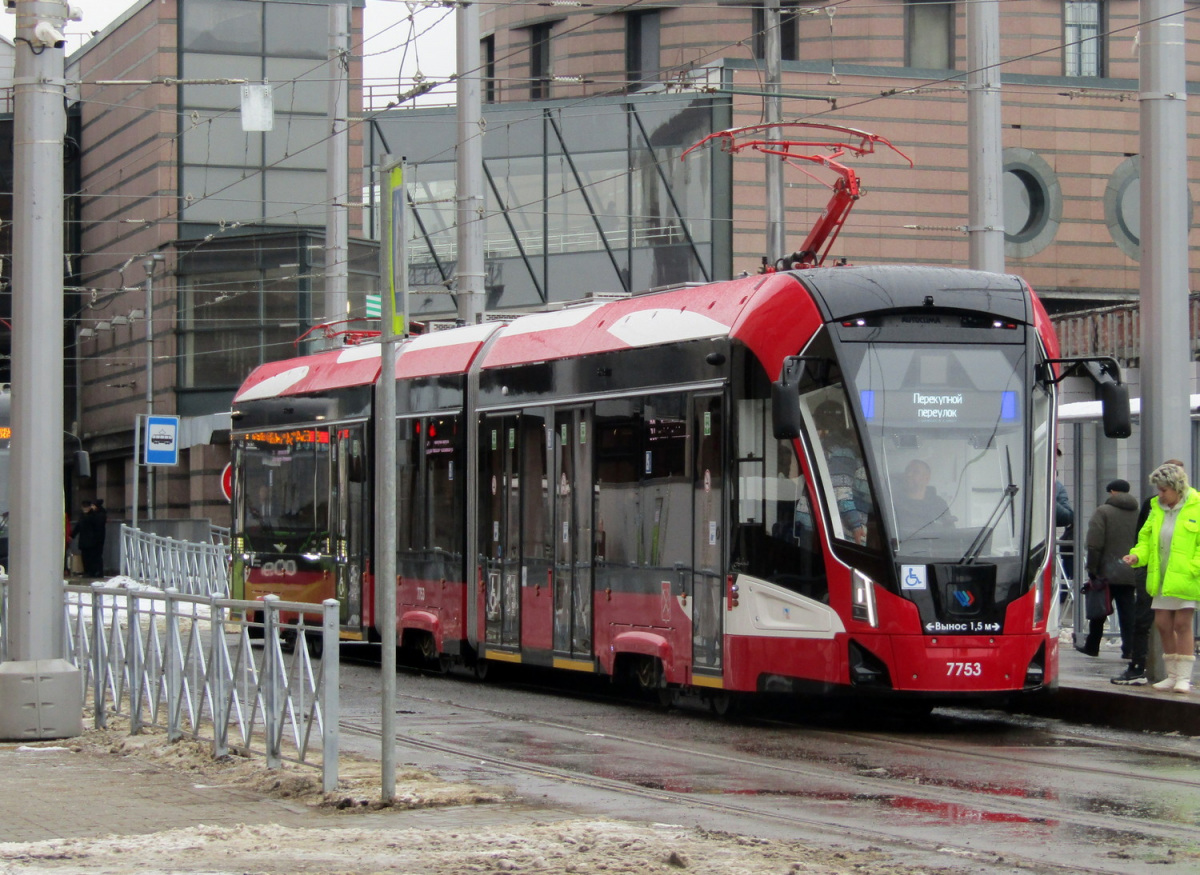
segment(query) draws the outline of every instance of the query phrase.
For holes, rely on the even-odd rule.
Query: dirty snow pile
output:
[[[273,825],[226,828],[201,826],[148,835],[40,842],[22,846],[0,845],[0,873],[60,871],[86,873],[205,873],[211,875],[242,873],[421,873],[425,875],[463,875],[467,873],[575,873],[581,875],[691,871],[708,875],[762,875],[766,873],[811,873],[815,875],[890,871],[885,864],[876,869],[871,863],[872,855],[817,852],[797,844],[750,839],[673,826],[579,820],[468,832],[342,827],[297,830]]]
[[[67,743],[77,755],[98,758],[137,757],[163,771],[235,790],[309,806],[318,825],[309,829],[272,824],[198,825],[152,833],[0,844],[0,875],[32,873],[86,873],[154,875],[176,873],[290,875],[305,873],[460,875],[507,873],[572,873],[576,875],[608,875],[693,872],[708,875],[789,875],[793,873],[898,875],[917,871],[889,862],[881,852],[818,849],[795,842],[765,840],[674,825],[582,819],[531,821],[528,806],[508,793],[440,779],[417,769],[401,769],[397,775],[397,801],[388,807],[380,803],[378,763],[348,756],[340,762],[338,792],[323,794],[316,770],[287,764],[282,771],[267,771],[261,759],[234,757],[213,761],[205,744],[185,740],[169,745],[158,731],[130,737],[113,728],[91,731]],[[422,807],[495,805],[494,826],[441,829],[412,829],[405,812]],[[515,804],[524,814],[504,824],[504,811]],[[449,809],[443,822],[454,823]]]

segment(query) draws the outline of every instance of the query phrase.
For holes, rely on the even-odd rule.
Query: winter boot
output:
[[[1144,667],[1140,666],[1132,661],[1124,673],[1116,677],[1111,679],[1111,682],[1118,685],[1124,685],[1139,686],[1148,684],[1148,679]]]
[[[1185,694],[1189,692],[1191,688],[1191,681],[1195,659],[1195,655],[1181,654],[1176,654],[1176,681],[1173,688],[1175,693]]]
[[[1179,657],[1177,654],[1169,653],[1163,654],[1163,662],[1166,673],[1166,677],[1158,682],[1151,684],[1152,689],[1160,691],[1169,691],[1174,689],[1177,679],[1177,661]]]

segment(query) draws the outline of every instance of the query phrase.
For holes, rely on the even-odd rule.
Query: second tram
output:
[[[844,693],[930,700],[1030,693],[1056,685],[1058,634],[1052,563],[1057,339],[1037,297],[1020,278],[935,267],[875,266],[800,269],[673,289],[411,337],[398,345],[396,375],[380,375],[380,344],[367,343],[258,367],[234,397],[234,594],[251,600],[272,593],[293,602],[339,598],[343,638],[364,641],[392,622],[402,643],[443,662],[532,664],[630,679],[659,693],[698,692],[722,708],[740,693]],[[397,614],[379,616],[372,567],[374,513],[387,502],[397,504]],[[373,490],[375,398],[383,390],[397,393],[399,486],[394,496]]]

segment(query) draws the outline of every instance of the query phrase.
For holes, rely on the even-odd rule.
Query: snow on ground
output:
[[[693,872],[709,875],[833,875],[963,871],[957,868],[915,870],[890,863],[881,852],[821,849],[794,842],[766,840],[673,825],[585,819],[531,822],[527,814],[501,826],[414,830],[406,822],[405,811],[434,806],[489,805],[501,816],[505,807],[520,801],[507,793],[462,783],[448,783],[417,769],[401,769],[397,775],[397,802],[391,806],[380,805],[378,763],[345,757],[337,792],[323,795],[316,770],[287,764],[282,771],[267,770],[261,760],[232,757],[213,762],[204,744],[187,740],[168,745],[162,733],[153,730],[130,738],[120,726],[90,732],[68,743],[80,755],[97,758],[138,757],[193,780],[301,803],[325,812],[326,825],[304,830],[277,825],[198,825],[143,835],[118,835],[21,843],[0,843],[0,875],[35,873],[89,873],[95,875],[190,873],[209,875],[320,873],[420,873],[424,875],[493,875],[497,873],[570,873],[574,875]],[[360,812],[372,813],[370,826],[364,826]]]

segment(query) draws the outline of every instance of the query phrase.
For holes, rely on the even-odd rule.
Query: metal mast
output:
[[[1141,169],[1140,197],[1141,377],[1141,454],[1142,480],[1167,457],[1190,461],[1189,396],[1192,368],[1189,344],[1188,263],[1187,125],[1184,3],[1180,0],[1142,0],[1140,7],[1140,125]]]
[[[328,106],[330,133],[327,143],[325,276],[325,322],[338,322],[348,317],[348,108],[350,29],[349,5],[335,4],[329,7],[329,59],[330,75],[328,91]]]
[[[766,72],[766,124],[775,125],[782,121],[782,86],[781,57],[782,49],[780,0],[768,0],[764,7]],[[768,263],[774,264],[787,254],[783,173],[783,158],[767,153],[765,169],[767,236],[766,240]],[[775,140],[781,137],[780,129],[772,126],[767,133],[768,139]]]
[[[968,40],[967,74],[968,108],[968,211],[969,263],[971,268],[1001,273],[1005,268],[1002,192],[1001,184],[1002,172],[1001,106],[999,54],[999,0],[972,0],[966,4]]]
[[[63,658],[63,574],[64,502],[62,450],[63,424],[63,140],[66,132],[63,25],[69,11],[63,2],[16,0],[16,32],[14,98],[13,361],[10,554],[11,572],[6,663],[0,664],[0,739],[68,738],[82,732],[82,696],[78,669]]]
[[[465,2],[458,6],[456,21],[457,58],[458,76],[456,82],[458,139],[456,171],[457,185],[457,305],[459,317],[467,324],[474,324],[482,320],[486,303],[485,299],[482,141],[483,129],[480,76],[479,8],[477,2]]]

